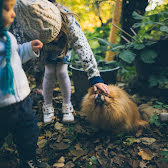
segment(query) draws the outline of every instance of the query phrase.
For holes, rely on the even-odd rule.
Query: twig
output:
[[[127,43],[131,43],[130,42],[127,38],[122,35],[121,36]]]
[[[130,29],[134,35],[137,35],[135,31],[131,28]]]
[[[136,41],[137,41],[135,38],[125,31],[123,29],[112,23],[112,25],[120,30],[130,37]]]

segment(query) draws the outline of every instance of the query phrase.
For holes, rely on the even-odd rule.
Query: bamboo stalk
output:
[[[109,38],[109,42],[112,42],[110,43],[115,44],[116,42],[117,35],[118,29],[117,30],[116,26],[112,26],[115,25],[119,25],[120,21],[120,19],[122,8],[122,1],[124,0],[117,0],[116,3],[115,9],[113,14],[112,25],[111,29]],[[112,61],[114,58],[114,52],[110,51],[108,51],[106,52],[106,56],[105,60],[108,61]]]

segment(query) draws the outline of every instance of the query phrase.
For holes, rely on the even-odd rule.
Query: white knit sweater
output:
[[[22,67],[22,63],[24,63],[31,59],[35,57],[36,57],[40,56],[36,54],[32,49],[31,42],[28,42],[21,45],[17,45],[17,42],[14,36],[9,32],[8,32],[11,42],[11,66],[13,70],[14,79],[13,77],[15,95],[9,94],[4,95],[0,89],[0,107],[2,107],[6,106],[19,102],[23,100],[29,95],[30,91],[28,80],[24,71]],[[4,49],[3,45],[2,44],[4,43],[1,43],[0,50],[0,72],[6,63],[4,54],[2,54]]]

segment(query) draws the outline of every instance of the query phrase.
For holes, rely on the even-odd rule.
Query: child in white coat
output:
[[[43,46],[42,42],[38,40],[34,40],[23,44],[18,46],[15,37],[9,32],[7,30],[10,25],[13,21],[16,15],[13,9],[15,4],[16,0],[1,0],[0,3],[0,148],[3,143],[4,138],[8,135],[10,131],[13,135],[22,163],[21,167],[30,168],[39,168],[39,163],[36,159],[36,152],[38,136],[38,129],[34,113],[32,109],[32,102],[29,96],[30,90],[27,78],[21,64],[39,55],[35,53]]]

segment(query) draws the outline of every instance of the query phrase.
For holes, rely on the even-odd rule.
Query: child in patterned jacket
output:
[[[52,102],[53,92],[55,82],[57,77],[59,83],[63,99],[62,109],[63,117],[63,122],[74,122],[73,107],[71,101],[71,84],[70,79],[68,73],[68,65],[70,61],[71,53],[72,49],[77,53],[81,61],[83,68],[87,72],[89,81],[91,86],[94,86],[95,90],[99,89],[108,95],[108,90],[107,86],[102,79],[98,70],[96,61],[92,51],[86,38],[73,14],[64,7],[56,2],[53,2],[53,0],[48,0],[51,2],[47,2],[47,0],[37,0],[35,1],[31,0],[27,0],[30,3],[26,3],[26,0],[22,0],[17,0],[16,11],[17,15],[16,20],[17,22],[23,30],[23,32],[28,38],[32,39],[31,34],[33,29],[40,33],[40,29],[34,24],[30,24],[31,20],[35,18],[35,12],[41,10],[38,13],[38,18],[35,22],[40,22],[44,24],[47,22],[43,9],[45,10],[47,4],[51,7],[52,5],[56,6],[60,15],[61,19],[57,16],[57,24],[61,24],[61,28],[58,35],[52,41],[48,42],[44,38],[44,46],[42,52],[43,57],[44,55],[45,70],[43,82],[43,93],[44,99],[43,112],[44,122],[51,122],[54,115],[54,110]],[[36,33],[36,37],[41,40],[41,39]],[[52,12],[52,10],[48,10],[48,14]],[[31,9],[29,8],[31,5]]]
[[[29,96],[30,90],[27,78],[21,64],[39,55],[35,53],[43,46],[42,42],[38,40],[34,40],[23,44],[18,46],[15,37],[9,32],[7,30],[10,25],[13,21],[16,15],[13,9],[15,4],[16,0],[1,0],[0,3],[0,148],[3,143],[4,139],[10,131],[13,135],[19,155],[22,161],[22,165],[19,166],[27,168],[29,167],[34,168],[40,167],[36,164],[40,163],[36,159],[36,152],[38,136],[38,129],[37,124],[34,113],[32,109],[32,102]]]

